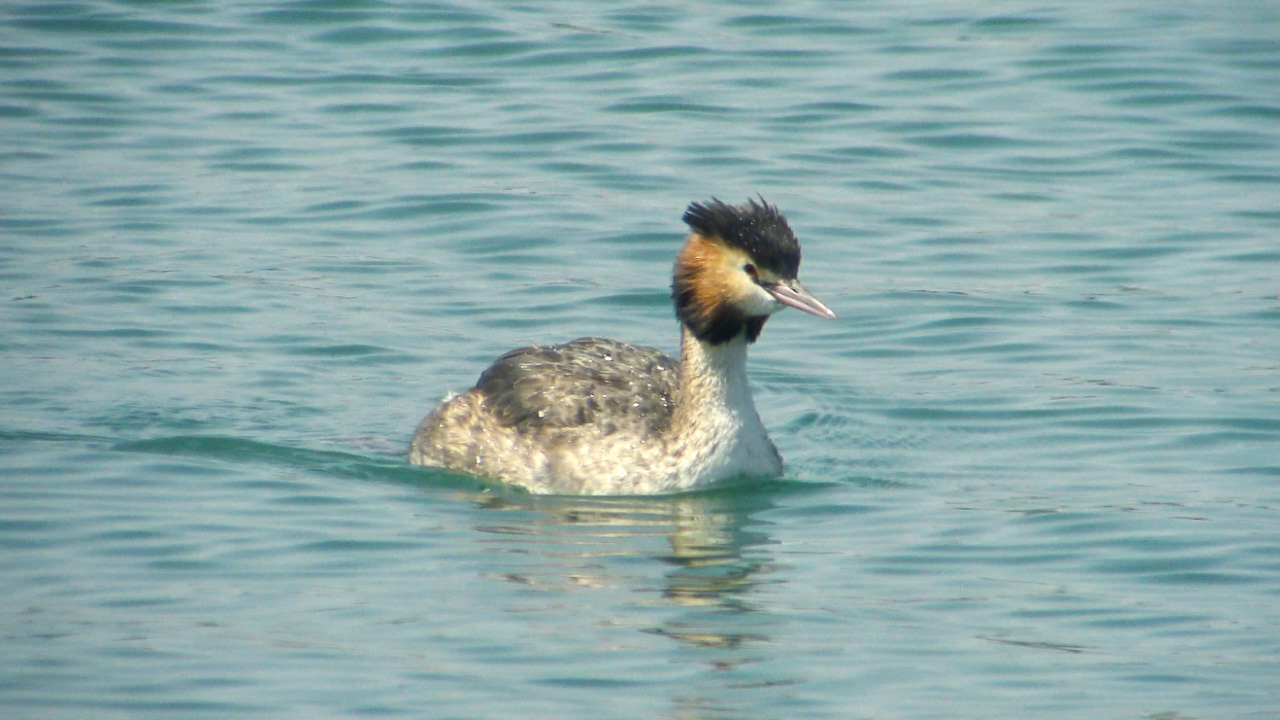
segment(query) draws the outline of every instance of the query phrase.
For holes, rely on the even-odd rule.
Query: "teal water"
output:
[[[846,3],[545,3],[12,3],[0,8],[0,700],[4,718],[426,717],[441,718],[1280,718],[1280,12],[1273,3]],[[772,320],[751,357],[757,404],[790,469],[784,480],[662,499],[527,498],[405,464],[410,432],[442,393],[465,388],[505,349],[595,334],[674,349],[677,336],[666,289],[686,203],[715,195],[735,202],[759,192],[786,211],[805,248],[804,283],[842,316],[832,323],[789,312]]]

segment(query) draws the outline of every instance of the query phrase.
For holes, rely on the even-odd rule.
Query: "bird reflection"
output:
[[[489,548],[520,556],[514,567],[492,575],[495,579],[552,590],[592,588],[622,588],[632,590],[631,604],[754,612],[751,597],[771,568],[765,522],[751,517],[773,505],[758,485],[750,490],[731,489],[664,497],[555,497],[506,494],[485,497],[480,506],[500,514],[502,521],[476,527],[490,536]],[[767,634],[741,631],[742,622],[726,622],[734,629],[707,627],[707,620],[729,615],[698,615],[692,623],[689,616],[642,630],[697,648],[735,649],[747,643],[768,642]],[[648,558],[661,566],[661,587],[653,587],[652,566],[638,573],[633,558]]]

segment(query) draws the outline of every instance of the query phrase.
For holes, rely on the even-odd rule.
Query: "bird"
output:
[[[682,217],[690,231],[674,262],[671,296],[681,331],[679,360],[653,348],[588,336],[562,344],[521,347],[499,357],[467,392],[447,395],[418,426],[410,444],[409,461],[416,465],[464,473],[536,494],[579,495],[648,495],[686,492],[737,478],[771,478],[783,474],[783,462],[756,410],[748,384],[747,351],[773,313],[788,307],[831,320],[837,315],[802,286],[797,278],[801,257],[800,244],[779,209],[760,197],[735,205],[717,199],[689,204]]]

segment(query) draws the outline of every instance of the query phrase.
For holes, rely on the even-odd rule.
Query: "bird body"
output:
[[[461,471],[515,485],[535,493],[576,494],[651,494],[684,491],[738,476],[778,476],[783,464],[754,407],[746,373],[747,348],[758,336],[769,315],[787,305],[830,319],[835,315],[798,284],[799,246],[784,218],[764,201],[735,206],[716,201],[691,204],[684,218],[693,231],[676,259],[672,295],[682,327],[680,360],[653,349],[600,338],[582,338],[562,345],[523,347],[501,356],[465,394],[447,396],[417,428],[408,457],[415,464]]]

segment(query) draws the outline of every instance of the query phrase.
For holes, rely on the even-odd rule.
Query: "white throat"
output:
[[[680,396],[677,400],[677,413],[681,410],[702,414],[719,410],[749,415],[758,421],[748,382],[746,365],[747,343],[742,334],[727,342],[715,345],[698,340],[687,328],[682,331]]]
[[[686,327],[682,336],[681,369],[680,385],[671,427],[680,456],[700,475],[705,473],[718,478],[736,474],[753,475],[779,475],[782,469],[781,461],[757,413],[751,394],[746,369],[747,343],[743,334],[726,343],[715,345],[698,340]]]

